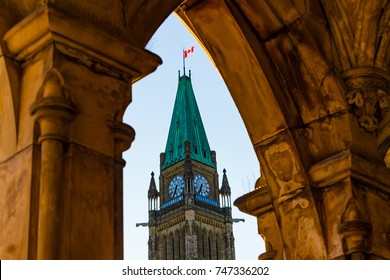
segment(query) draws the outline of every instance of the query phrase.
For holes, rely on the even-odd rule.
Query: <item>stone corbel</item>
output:
[[[355,199],[351,198],[348,202],[344,212],[341,217],[341,222],[338,228],[338,232],[341,236],[343,241],[343,247],[344,253],[352,259],[366,259],[368,254],[368,249],[367,240],[371,231],[371,224],[362,218],[362,214],[358,205]]]
[[[350,104],[355,115],[357,116],[360,126],[370,133],[374,133],[378,130],[381,119],[380,112],[382,110],[389,111],[389,105],[387,93],[388,89],[389,74],[381,69],[372,67],[359,67],[357,68],[353,68],[346,70],[343,74],[348,89],[347,94],[347,98],[348,104]]]
[[[389,84],[390,76],[388,72],[376,67],[359,67],[346,70],[343,74],[348,90],[346,95],[348,104],[351,106],[352,111],[356,116],[361,127],[369,133],[375,133],[377,137],[377,146],[380,147],[386,146],[385,149],[387,152],[385,158],[386,165],[390,168],[390,151],[389,147],[390,143],[390,115]]]

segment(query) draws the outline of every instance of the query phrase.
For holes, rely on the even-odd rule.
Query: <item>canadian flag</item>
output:
[[[189,48],[185,50],[184,51],[184,58],[187,58],[188,55],[194,52],[194,46],[193,46]]]

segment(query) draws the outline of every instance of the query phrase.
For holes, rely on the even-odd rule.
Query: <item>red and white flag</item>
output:
[[[184,51],[184,58],[187,58],[188,55],[194,52],[194,46],[193,46],[189,48],[185,50]]]

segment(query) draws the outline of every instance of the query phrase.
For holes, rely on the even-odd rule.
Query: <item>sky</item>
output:
[[[146,260],[148,256],[148,227],[136,227],[136,223],[148,222],[148,205],[147,194],[152,170],[156,175],[156,182],[158,185],[159,167],[159,156],[165,149],[174,102],[178,84],[178,70],[183,74],[182,55],[183,50],[193,46],[195,50],[186,60],[186,71],[191,70],[192,85],[211,149],[216,151],[217,159],[217,169],[221,187],[222,169],[226,169],[229,182],[232,192],[232,201],[253,189],[256,180],[260,175],[258,161],[243,122],[226,86],[217,69],[197,41],[176,16],[172,14],[167,19],[160,27],[149,42],[146,48],[162,58],[163,64],[153,73],[133,85],[132,91],[132,102],[127,109],[123,121],[135,129],[136,137],[130,149],[122,155],[127,162],[124,172],[124,258],[130,260]],[[241,212],[233,205],[233,218],[243,218],[246,222],[234,223],[233,228],[235,239],[236,259],[243,260],[256,260],[259,254],[265,251],[263,241],[257,233],[257,225],[256,218]]]

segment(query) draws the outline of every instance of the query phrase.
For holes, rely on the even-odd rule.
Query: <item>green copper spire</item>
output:
[[[180,77],[179,73],[179,83],[178,87],[167,141],[165,151],[165,160],[161,166],[161,170],[173,165],[178,162],[185,159],[185,142],[189,140],[191,152],[190,157],[192,159],[210,166],[215,167],[212,161],[210,148],[195,97],[191,82],[191,72],[188,76],[184,75]]]

